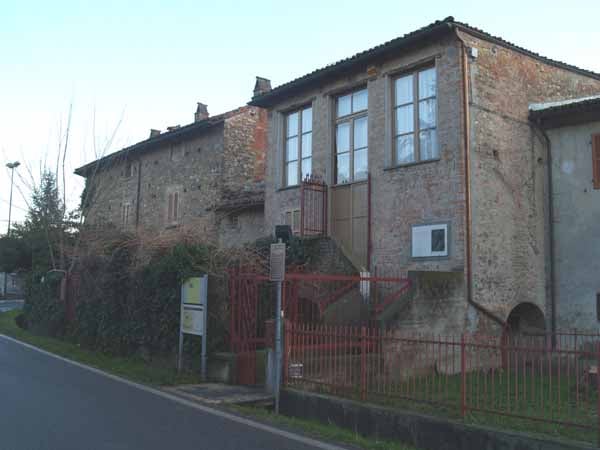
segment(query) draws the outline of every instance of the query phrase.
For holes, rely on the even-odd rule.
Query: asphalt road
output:
[[[147,449],[199,450],[240,449],[246,450],[275,449],[306,450],[333,447],[284,435],[236,420],[233,416],[223,417],[206,407],[202,410],[84,369],[26,347],[0,336],[0,449],[20,450],[51,449],[63,450],[112,449]]]

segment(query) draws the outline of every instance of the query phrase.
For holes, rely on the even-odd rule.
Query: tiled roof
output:
[[[328,78],[338,76],[343,71],[367,64],[389,53],[423,42],[427,39],[439,36],[457,29],[482,39],[513,50],[553,66],[594,78],[600,79],[600,74],[558,61],[550,59],[481,30],[468,24],[456,21],[451,16],[407,34],[319,69],[279,86],[268,92],[254,97],[249,104],[257,106],[269,106],[276,102],[281,96],[290,94],[314,83],[323,81]]]
[[[242,107],[231,111],[180,127],[171,130],[132,145],[75,169],[75,174],[86,177],[92,169],[102,167],[123,159],[137,155],[149,150],[156,148],[157,145],[174,140],[184,138],[201,131],[206,130],[223,123],[227,119],[235,115],[246,107]]]
[[[551,113],[575,110],[592,107],[600,107],[600,95],[596,95],[594,96],[584,97],[552,102],[533,104],[529,105],[530,114],[533,116],[539,116]]]

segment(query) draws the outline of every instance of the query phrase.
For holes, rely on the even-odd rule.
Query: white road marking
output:
[[[154,388],[128,380],[119,376],[111,374],[101,370],[69,359],[46,351],[32,345],[23,342],[0,333],[0,337],[30,349],[99,375],[128,385],[141,390],[178,403],[185,405],[203,412],[223,418],[260,430],[324,450],[348,450],[344,448],[323,442],[307,437],[296,434],[245,418],[187,400]]]

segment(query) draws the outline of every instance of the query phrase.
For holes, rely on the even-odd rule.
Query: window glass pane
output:
[[[366,110],[368,107],[368,95],[367,88],[363,90],[359,91],[352,94],[353,100],[352,108],[352,112],[356,112]]]
[[[411,104],[406,106],[400,107],[396,109],[396,134],[402,134],[412,132],[414,131],[414,106]]]
[[[367,117],[363,117],[354,121],[354,148],[356,149],[360,148],[367,147],[368,138],[367,136],[368,132],[367,127]]]
[[[292,225],[292,212],[290,211],[285,213],[285,225]]]
[[[420,140],[420,156],[421,160],[435,159],[439,157],[439,153],[437,141],[437,134],[435,129],[420,132],[419,136]]]
[[[298,178],[298,161],[290,163],[287,164],[286,177],[286,181],[288,186],[290,186],[295,185],[299,183]]]
[[[368,150],[365,148],[354,152],[354,180],[366,179],[368,174]]]
[[[418,82],[419,86],[419,99],[435,96],[436,94],[436,73],[435,68],[432,68],[419,72],[419,78]]]
[[[338,125],[336,133],[336,152],[341,153],[349,151],[350,145],[350,123],[346,122]]]
[[[295,113],[288,115],[287,122],[287,132],[286,137],[294,136],[298,134],[298,112],[295,112]]]
[[[302,178],[304,178],[312,173],[312,158],[308,157],[310,158],[306,158],[302,159]]]
[[[349,165],[349,153],[337,155],[337,175],[336,179],[337,183],[345,183],[349,182],[349,176],[350,172]]]
[[[308,108],[302,111],[302,133],[312,131],[312,108]]]
[[[414,134],[402,136],[397,137],[396,141],[397,163],[401,164],[404,163],[414,162]]]
[[[312,133],[302,134],[302,144],[301,155],[302,157],[306,157],[311,156],[312,152]]]
[[[351,95],[347,95],[345,96],[339,97],[337,101],[337,113],[338,117],[344,116],[350,114],[351,112]]]
[[[298,159],[298,137],[295,137],[287,139],[286,144],[286,161],[293,161]]]
[[[395,83],[395,105],[400,105],[413,102],[413,75],[410,75],[397,79]]]
[[[436,126],[436,99],[432,99],[419,102],[419,129],[432,128]]]
[[[431,232],[431,252],[446,252],[446,242],[445,244],[446,230],[444,229],[432,229]]]

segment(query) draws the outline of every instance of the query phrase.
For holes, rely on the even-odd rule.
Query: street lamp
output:
[[[14,171],[21,163],[15,160],[14,162],[6,164],[6,167],[11,170],[11,185],[10,190],[9,209],[8,226],[7,233],[7,237],[10,237],[11,216],[12,210],[12,199],[13,193],[14,175]],[[7,281],[8,275],[5,271],[4,276],[4,288],[3,293],[4,297],[7,297]]]

